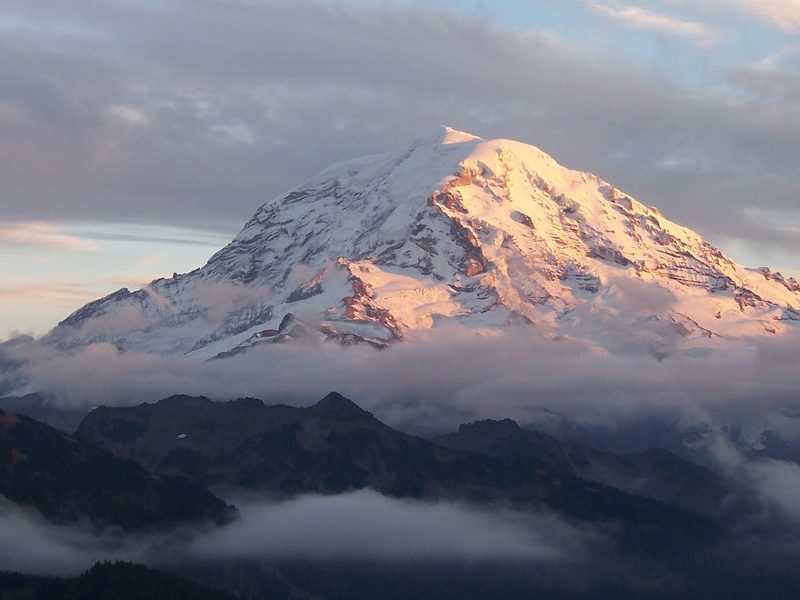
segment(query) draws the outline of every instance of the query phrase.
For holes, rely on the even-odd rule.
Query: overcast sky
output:
[[[302,182],[332,162],[406,145],[442,123],[486,138],[507,137],[537,145],[567,167],[593,172],[673,220],[699,231],[726,253],[749,266],[768,265],[787,274],[800,274],[800,7],[798,0],[658,0],[650,2],[603,0],[522,1],[420,0],[140,0],[0,1],[0,340],[16,332],[41,334],[85,302],[125,286],[138,287],[154,277],[195,269],[230,238],[263,202]]]

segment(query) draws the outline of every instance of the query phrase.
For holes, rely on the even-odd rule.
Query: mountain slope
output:
[[[113,565],[111,562],[97,563],[79,576],[68,579],[0,572],[0,599],[9,600],[94,600],[109,598],[132,600],[157,600],[164,598],[171,600],[235,600],[238,596],[213,589],[146,566],[116,561]],[[275,598],[290,598],[289,593]]]
[[[614,339],[637,340],[660,359],[675,346],[713,345],[729,339],[779,334],[800,317],[800,284],[767,269],[749,270],[736,264],[693,232],[672,222],[593,175],[566,169],[534,146],[507,140],[488,141],[444,127],[401,151],[337,164],[290,192],[263,205],[232,242],[194,272],[155,281],[140,291],[123,289],[77,310],[43,340],[62,349],[101,341],[136,350],[209,358],[263,343],[283,341],[314,332],[343,343],[366,342],[381,347],[395,340],[413,338],[416,332],[453,322],[474,330],[524,323],[535,323],[545,335],[585,339],[588,345],[614,349]]]
[[[538,461],[527,460],[511,464],[493,456],[444,448],[428,441],[394,430],[334,391],[308,409],[266,405],[251,399],[216,404],[207,399],[176,396],[159,402],[124,408],[98,408],[87,416],[76,435],[125,458],[136,458],[156,474],[185,476],[201,483],[238,487],[271,494],[288,495],[312,493],[332,494],[368,488],[390,496],[420,499],[448,499],[507,504],[524,510],[548,509],[578,520],[620,525],[619,535],[634,547],[654,547],[678,538],[713,540],[722,532],[712,521],[675,506],[632,495],[598,483],[592,483]]]
[[[204,484],[234,486],[285,494],[306,493],[336,493],[368,487],[393,495],[416,496],[458,492],[441,486],[452,452],[438,448],[425,440],[393,430],[339,394],[333,392],[312,407],[300,408],[281,405],[267,406],[257,399],[241,399],[228,402],[215,402],[203,397],[174,396],[155,403],[123,408],[101,407],[87,415],[76,434],[79,438],[110,451],[123,458],[136,460],[155,473],[188,477]]]
[[[81,411],[60,407],[53,406],[40,394],[33,393],[22,396],[8,396],[0,398],[0,410],[6,413],[22,414],[42,423],[49,425],[70,434],[74,432],[86,414],[85,410]]]
[[[544,433],[522,429],[512,419],[500,421],[487,420],[461,425],[457,431],[433,439],[435,444],[448,448],[479,453],[498,458],[508,464],[523,463],[537,464],[555,471],[613,487],[631,493],[677,505],[697,513],[716,517],[742,509],[747,500],[746,492],[713,471],[687,461],[664,449],[654,448],[635,454],[619,455],[574,442],[564,442]]]
[[[24,416],[0,412],[0,495],[17,504],[34,508],[46,518],[56,523],[67,523],[88,520],[97,525],[115,525],[127,530],[173,526],[177,524],[207,521],[219,524],[230,522],[237,512],[206,490],[185,480],[151,475],[137,463],[126,461],[44,424]]]

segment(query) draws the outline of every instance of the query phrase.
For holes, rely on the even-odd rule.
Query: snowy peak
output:
[[[436,144],[445,145],[476,141],[483,141],[483,139],[466,132],[460,131],[447,126],[441,126],[441,128],[434,131],[428,138],[424,138],[417,143],[420,145],[434,145]]]
[[[740,267],[692,231],[676,224],[594,175],[565,168],[537,147],[509,140],[487,140],[443,126],[400,151],[339,163],[284,195],[264,204],[231,243],[219,251],[198,271],[154,282],[139,292],[120,291],[79,310],[46,338],[64,347],[106,340],[124,347],[205,358],[241,351],[256,344],[284,342],[315,334],[345,344],[365,342],[379,347],[452,322],[474,330],[497,329],[520,323],[535,324],[544,336],[584,340],[589,347],[614,351],[644,346],[656,356],[744,337],[779,334],[800,317],[800,285],[767,269],[753,270]]]

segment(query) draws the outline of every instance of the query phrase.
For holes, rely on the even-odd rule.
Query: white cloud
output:
[[[0,286],[0,302],[34,303],[44,306],[56,306],[64,308],[73,308],[77,305],[96,299],[96,292],[80,285],[73,285],[55,282],[56,283],[32,283],[15,286]]]
[[[60,403],[82,410],[98,404],[129,405],[155,401],[178,392],[224,400],[239,397],[257,397],[266,401],[308,406],[332,390],[339,391],[391,426],[419,433],[440,433],[456,429],[459,424],[480,419],[512,418],[523,424],[537,421],[542,405],[583,423],[619,426],[648,415],[673,415],[692,423],[710,418],[725,423],[760,417],[795,403],[800,380],[794,359],[800,351],[800,339],[793,335],[699,356],[674,355],[659,363],[647,351],[647,340],[631,341],[632,351],[627,356],[600,356],[589,353],[579,342],[543,340],[535,328],[521,328],[493,337],[479,337],[454,327],[439,338],[395,345],[379,353],[368,347],[342,348],[332,343],[301,343],[261,347],[239,356],[202,363],[180,357],[164,357],[120,350],[108,344],[94,344],[67,354],[44,349],[36,345],[7,351],[10,359],[28,360],[23,373],[30,379],[30,387],[57,398]],[[632,290],[631,304],[641,300]]]
[[[0,564],[3,570],[52,575],[76,575],[98,560],[120,558],[131,560],[136,558],[136,554],[127,551],[119,552],[119,547],[114,550],[111,537],[102,538],[81,527],[60,527],[47,522],[33,510],[23,508],[8,501],[0,495],[0,530],[4,531],[0,539]]]
[[[753,63],[751,68],[764,72],[778,72],[782,70],[784,63],[790,60],[795,60],[800,54],[800,47],[794,44],[790,44],[782,47],[779,51]]]
[[[597,538],[550,515],[519,512],[497,508],[479,508],[465,503],[421,502],[388,498],[369,489],[336,496],[306,496],[284,501],[270,500],[251,495],[233,500],[240,510],[241,520],[224,527],[183,528],[173,532],[126,534],[114,529],[103,530],[84,524],[57,526],[49,523],[33,511],[19,507],[0,497],[0,564],[5,570],[58,575],[75,575],[99,560],[128,560],[158,566],[183,564],[219,559],[269,559],[298,558],[309,559],[366,558],[374,560],[464,558],[472,560],[499,559],[576,562],[583,558],[584,544]]]
[[[132,127],[149,124],[149,119],[144,111],[136,107],[124,106],[114,106],[110,108],[109,112],[112,117],[119,120],[125,124]]]
[[[721,38],[721,33],[714,28],[698,22],[681,19],[649,10],[644,8],[633,6],[622,6],[602,4],[593,4],[594,8],[607,16],[620,21],[631,27],[636,29],[685,37],[694,38],[706,44],[716,43]]]
[[[519,558],[549,560],[579,557],[581,545],[586,536],[555,517],[500,510],[480,509],[463,504],[419,502],[387,498],[369,489],[337,496],[304,496],[288,502],[235,501],[241,512],[241,521],[199,537],[191,543],[189,554],[203,558],[281,557],[326,559],[337,558],[369,558],[373,559],[424,558]]]
[[[797,32],[800,28],[800,0],[712,0],[712,2],[735,6],[743,12],[787,32]]]
[[[65,232],[62,228],[54,224],[41,221],[17,221],[0,223],[0,245],[20,246],[39,249],[84,252],[96,251],[99,247],[93,242]]]
[[[746,472],[751,484],[760,494],[763,499],[778,506],[786,515],[796,521],[800,521],[800,466],[794,463],[776,460],[762,460],[749,463],[746,467]]]

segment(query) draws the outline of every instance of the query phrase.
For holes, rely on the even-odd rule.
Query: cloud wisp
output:
[[[795,0],[712,0],[713,3],[720,5],[727,5],[735,7],[744,13],[792,34],[800,29],[800,4]]]
[[[602,14],[625,24],[632,28],[647,31],[666,34],[695,39],[704,44],[711,45],[715,44],[722,36],[721,32],[700,22],[686,20],[636,6],[608,4],[593,4],[594,8]]]
[[[306,496],[279,502],[245,495],[236,501],[241,513],[240,521],[222,528],[186,529],[171,533],[133,534],[99,530],[86,525],[56,526],[27,511],[6,502],[0,508],[0,525],[6,534],[0,542],[0,563],[4,569],[55,575],[77,574],[98,560],[129,560],[158,566],[187,564],[196,561],[242,559],[308,559],[312,560],[365,559],[384,561],[414,559],[522,560],[552,562],[576,562],[582,559],[584,545],[595,538],[591,533],[583,532],[551,515],[522,513],[504,509],[477,508],[466,504],[418,502],[388,498],[368,489],[336,496]]]
[[[19,246],[38,249],[78,252],[92,252],[98,249],[97,245],[90,240],[66,232],[56,225],[51,223],[36,221],[8,222],[0,224],[0,248],[4,245],[11,246]]]

